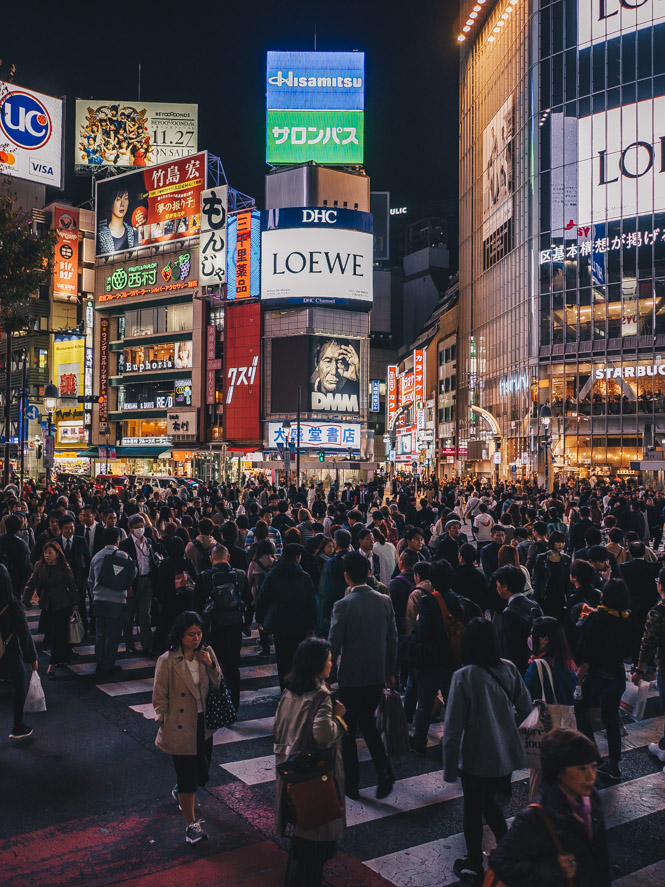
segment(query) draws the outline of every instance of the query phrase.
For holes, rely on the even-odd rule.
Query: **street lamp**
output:
[[[545,482],[546,492],[549,492],[549,452],[551,440],[550,435],[550,425],[552,417],[552,411],[547,403],[541,407],[539,415],[544,431],[543,435],[545,462]]]
[[[48,483],[50,480],[50,473],[52,468],[54,447],[53,444],[53,414],[56,408],[59,395],[59,389],[53,383],[47,383],[44,388],[43,402],[47,415],[47,437],[45,441],[44,457],[46,477]],[[46,467],[47,460],[49,465]]]

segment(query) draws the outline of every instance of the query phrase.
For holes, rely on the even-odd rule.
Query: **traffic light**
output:
[[[320,450],[318,453],[319,462],[324,462],[325,460],[325,454],[324,450]]]
[[[43,446],[40,442],[37,446],[36,450],[36,454],[37,460],[41,460],[43,455]]]

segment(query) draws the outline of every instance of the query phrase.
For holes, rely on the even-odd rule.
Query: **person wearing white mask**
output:
[[[133,634],[135,622],[138,616],[139,631],[143,656],[153,657],[152,646],[153,638],[151,624],[151,605],[153,593],[156,587],[156,575],[157,565],[151,540],[145,536],[145,520],[143,515],[139,513],[131,516],[128,521],[129,537],[120,543],[119,548],[131,557],[137,565],[137,573],[132,586],[128,591],[124,625],[124,639],[127,652],[136,653]]]

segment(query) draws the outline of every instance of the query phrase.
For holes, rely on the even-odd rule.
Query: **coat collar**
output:
[[[174,669],[180,676],[192,696],[196,697],[196,690],[188,664],[181,649],[169,652],[169,658],[175,661]],[[201,663],[198,663],[199,671],[199,675],[201,678]]]

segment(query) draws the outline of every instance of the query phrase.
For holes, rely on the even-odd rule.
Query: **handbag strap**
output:
[[[543,677],[543,669],[547,672],[549,679],[552,691],[553,704],[558,705],[554,686],[553,677],[549,663],[544,659],[536,659],[535,662],[539,675],[540,682],[543,701],[546,701],[546,695]]]
[[[310,749],[315,748],[315,742],[313,732],[313,726],[316,715],[321,706],[329,694],[323,690],[319,690],[312,700],[308,717],[305,727],[305,734],[306,742],[305,749]]]
[[[487,671],[494,679],[499,686],[500,686],[507,696],[510,702],[512,703],[512,698],[511,694],[501,680],[490,670],[488,666],[484,666],[485,671]]]
[[[538,803],[533,803],[527,806],[540,809],[542,814],[548,831],[551,837],[558,855],[565,854],[555,828],[554,824],[542,805]],[[567,887],[575,887],[573,879],[566,879]]]
[[[2,640],[5,647],[7,646],[13,637],[16,632],[15,628],[6,639],[2,639],[0,634],[0,640]],[[0,616],[2,615],[9,609],[9,605],[6,605],[0,612]]]

